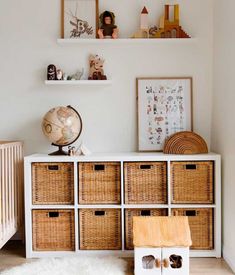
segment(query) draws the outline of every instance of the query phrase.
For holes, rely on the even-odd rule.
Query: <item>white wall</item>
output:
[[[0,111],[0,139],[21,139],[25,141],[26,153],[51,151],[51,146],[42,133],[40,124],[44,114],[54,106],[72,104],[83,116],[84,128],[82,137],[77,143],[83,140],[92,151],[132,151],[137,150],[136,118],[136,98],[135,78],[142,76],[193,76],[194,82],[193,98],[194,108],[194,130],[200,134],[210,143],[212,83],[213,0],[179,0],[181,11],[182,24],[185,30],[198,40],[184,43],[164,43],[149,45],[104,45],[100,46],[92,45],[59,46],[56,41],[60,33],[60,0],[42,0],[38,1],[26,0],[11,1],[7,0],[0,0]],[[76,68],[87,67],[87,58],[90,53],[98,53],[106,59],[106,70],[113,78],[113,86],[105,88],[49,87],[44,85],[47,64],[54,63],[59,65],[68,72],[73,72]],[[122,0],[100,0],[100,10],[110,9],[115,12],[122,37],[132,34],[138,26],[139,18],[138,13],[145,4],[151,13],[151,24],[162,14],[164,1],[146,0],[134,0],[130,1]]]
[[[227,1],[216,0],[215,3],[214,30],[215,30],[214,39],[215,48],[214,51],[214,80],[212,130],[212,149],[222,154],[223,178],[223,214],[223,255],[235,272],[235,233],[235,177],[235,139],[234,114],[235,95],[234,82],[233,84],[235,73],[235,53],[234,49],[235,41],[234,22],[235,0],[225,0]]]

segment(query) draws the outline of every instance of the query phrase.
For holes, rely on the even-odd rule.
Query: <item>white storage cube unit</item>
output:
[[[153,274],[154,275],[189,275],[189,248],[185,247],[179,248],[143,248],[135,247],[135,275]]]
[[[171,155],[160,153],[141,153],[130,152],[126,153],[95,153],[88,156],[49,156],[45,154],[36,154],[25,157],[24,167],[25,185],[25,204],[26,258],[56,257],[74,255],[89,253],[106,254],[130,257],[134,256],[133,245],[132,226],[133,216],[147,215],[156,216],[176,216],[180,215],[189,216],[189,222],[191,227],[193,243],[193,247],[190,247],[190,257],[221,257],[221,168],[221,163],[220,156],[214,153],[190,155]],[[85,251],[80,248],[80,243],[81,237],[79,223],[79,212],[84,209],[121,209],[121,221],[115,226],[121,231],[121,246],[119,250],[107,250]],[[33,227],[35,226],[32,216],[33,210],[45,210],[52,211],[55,210],[73,210],[74,216],[74,224],[73,228],[74,232],[73,239],[75,246],[73,251],[39,251],[34,249],[33,244]],[[197,203],[190,201],[186,204],[182,202],[176,202],[172,200],[175,189],[172,183],[172,169],[174,162],[213,162],[213,203]],[[82,186],[79,178],[79,166],[84,163],[106,163],[108,162],[118,162],[120,167],[120,184],[119,201],[111,204],[107,201],[106,203],[84,203],[79,200],[79,188]],[[58,174],[58,179],[63,188],[64,176],[59,175],[59,170],[52,170],[66,163],[72,166],[69,175],[69,193],[65,191],[61,193],[59,188],[57,192],[53,193],[52,183],[47,185],[45,184],[43,188],[38,177],[34,178],[33,169],[35,163],[47,165],[49,174],[53,173]],[[161,173],[162,178],[161,182],[161,188],[167,191],[162,194],[163,200],[157,201],[158,197],[152,192],[156,192],[153,184],[148,184],[149,175],[153,175],[158,176],[158,169],[156,172],[154,167],[165,166]],[[126,165],[135,167],[135,174],[128,175],[125,170]],[[134,186],[134,200],[130,201],[126,200],[129,193],[133,191]],[[38,194],[39,190],[43,192],[44,199],[38,201]],[[92,201],[96,196],[96,190],[93,196],[90,192]],[[49,183],[51,178],[42,174],[46,178]],[[59,194],[65,195],[61,198],[56,196]],[[133,188],[128,191],[128,184]],[[111,192],[104,192],[105,197]],[[48,198],[48,194],[55,199]],[[138,180],[139,170],[140,170],[140,177]],[[34,188],[39,186],[40,190]],[[139,183],[144,181],[144,185]],[[104,179],[100,180],[105,183]],[[55,198],[58,198],[57,203]],[[130,211],[131,214],[127,216]]]
[[[133,217],[133,240],[135,248],[135,275],[143,275],[147,274],[162,275],[189,275],[189,247],[192,243],[191,239],[189,226],[187,217]]]

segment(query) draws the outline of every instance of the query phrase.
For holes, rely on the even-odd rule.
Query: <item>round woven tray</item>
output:
[[[206,143],[204,139],[196,133],[188,131],[183,131],[185,132],[179,132],[174,134],[169,138],[166,140],[163,151],[166,154],[197,154],[208,153],[208,148]]]

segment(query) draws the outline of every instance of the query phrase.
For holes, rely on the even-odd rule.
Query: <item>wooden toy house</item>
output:
[[[189,275],[189,247],[192,243],[189,225],[187,217],[144,217],[133,217],[133,241],[135,249],[135,275],[143,275],[147,274],[162,275]]]
[[[178,4],[174,5],[165,5],[165,12],[163,16],[161,17],[160,22],[159,28],[158,31],[150,38],[190,38],[190,36],[184,31],[180,25],[179,6]]]

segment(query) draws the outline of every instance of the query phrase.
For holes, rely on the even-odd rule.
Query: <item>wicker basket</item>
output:
[[[213,173],[213,161],[197,162],[171,162],[171,181],[172,199],[172,203],[199,204],[212,204],[214,201]]]
[[[32,196],[33,204],[48,204],[59,205],[63,204],[69,205],[74,203],[74,172],[73,163],[32,163]]]
[[[79,209],[80,233],[80,250],[117,250],[121,249],[121,209]]]
[[[213,222],[213,209],[208,209],[202,208],[204,209],[198,208],[200,209],[173,209],[172,211],[172,215],[177,216],[188,216],[189,220],[190,230],[191,230],[192,244],[191,249],[204,250],[212,250],[214,247],[214,243]]]
[[[128,162],[124,164],[125,203],[128,204],[163,204],[167,203],[167,169],[166,162]]]
[[[126,209],[125,212],[125,249],[130,250],[134,249],[133,244],[133,217],[136,216],[167,216],[168,214],[168,213],[167,209]]]
[[[79,177],[79,204],[120,204],[120,187],[121,183],[120,176],[120,163],[118,162],[90,163],[78,163]]]
[[[74,251],[75,249],[74,219],[74,210],[32,210],[32,218],[33,222],[32,226],[33,234],[33,251]]]

